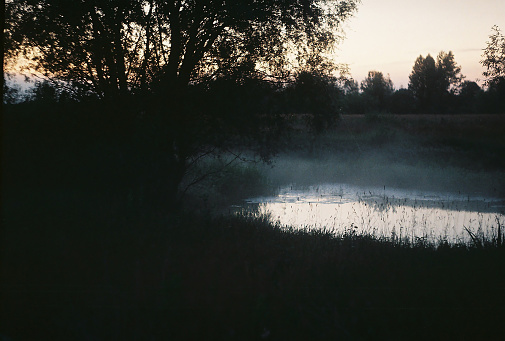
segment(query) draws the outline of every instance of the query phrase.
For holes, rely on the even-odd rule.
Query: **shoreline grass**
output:
[[[90,220],[65,232],[65,222],[53,220],[47,210],[39,218],[38,232],[28,236],[27,231],[9,230],[11,243],[3,252],[2,311],[2,333],[16,340],[43,339],[222,339],[226,340],[387,339],[438,339],[443,335],[452,339],[497,339],[503,331],[501,323],[505,317],[505,248],[489,244],[481,246],[394,242],[350,233],[338,236],[322,230],[287,230],[271,224],[265,219],[241,217],[213,217],[192,214],[160,217],[153,212],[151,216],[135,217],[89,230]]]

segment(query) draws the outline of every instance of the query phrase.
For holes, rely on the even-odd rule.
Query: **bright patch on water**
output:
[[[474,237],[485,237],[488,241],[497,238],[498,226],[501,226],[502,234],[505,223],[505,200],[496,198],[473,197],[456,194],[412,191],[383,188],[363,188],[341,184],[324,184],[322,185],[299,188],[289,186],[282,188],[277,196],[252,198],[247,200],[242,212],[268,216],[272,222],[295,228],[322,228],[342,233],[351,232],[361,234],[370,234],[380,237],[406,238],[414,242],[420,238],[428,241],[469,242]]]

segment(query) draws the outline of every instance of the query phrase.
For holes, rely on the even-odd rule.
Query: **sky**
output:
[[[389,74],[396,88],[407,87],[414,62],[418,56],[430,54],[434,57],[441,51],[453,51],[456,61],[462,68],[462,74],[466,76],[466,80],[477,81],[481,84],[484,79],[482,75],[484,69],[479,62],[494,25],[498,25],[505,35],[505,0],[362,0],[357,13],[344,23],[345,39],[335,52],[335,62],[349,64],[352,77],[360,83],[367,75],[368,71],[374,70]]]
[[[374,70],[389,74],[396,88],[407,87],[414,62],[418,56],[430,54],[435,58],[441,50],[454,53],[456,63],[461,66],[463,75],[470,81],[480,80],[479,85],[484,79],[482,73],[484,69],[479,62],[491,34],[493,25],[497,25],[505,34],[505,0],[363,0],[357,13],[343,25],[346,37],[335,52],[335,61],[349,64],[352,77],[360,83],[367,75],[368,71]]]

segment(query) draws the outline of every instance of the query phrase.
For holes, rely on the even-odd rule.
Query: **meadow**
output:
[[[121,157],[114,158],[116,146],[98,135],[92,141],[82,133],[84,124],[68,125],[56,119],[42,130],[37,122],[30,124],[18,116],[6,122],[2,192],[2,265],[0,334],[13,340],[209,339],[232,340],[323,340],[416,339],[501,340],[505,315],[505,249],[502,238],[490,238],[478,243],[430,243],[357,234],[353,230],[335,235],[331,231],[282,228],[260,217],[220,215],[215,211],[243,198],[274,191],[283,184],[340,180],[352,184],[378,183],[448,189],[464,192],[479,191],[503,198],[505,134],[504,116],[378,116],[344,117],[334,130],[316,139],[302,131],[295,132],[273,165],[238,164],[188,194],[186,210],[171,214],[149,207],[138,208],[136,199],[124,184]]]

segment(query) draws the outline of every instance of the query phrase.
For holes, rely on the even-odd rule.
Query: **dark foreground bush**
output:
[[[1,333],[15,340],[278,340],[458,339],[501,339],[505,314],[505,249],[498,247],[476,248],[465,246],[406,245],[350,234],[337,238],[324,231],[288,231],[272,225],[261,219],[167,216],[146,212],[135,214],[120,205],[113,206],[109,200],[89,197],[89,206],[75,203],[68,197],[52,198],[57,205],[33,198],[18,206],[11,204],[5,217],[7,226],[2,256],[2,298]]]

